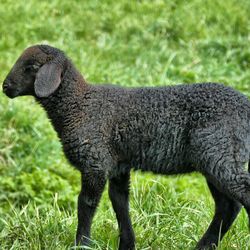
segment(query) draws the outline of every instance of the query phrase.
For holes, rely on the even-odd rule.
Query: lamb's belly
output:
[[[151,159],[140,162],[136,162],[132,163],[132,167],[133,165],[135,170],[150,171],[154,173],[161,174],[176,174],[181,173],[188,172],[186,164],[179,159],[175,159],[164,157],[159,160],[153,161]]]
[[[138,150],[137,154],[134,154],[135,158],[134,156],[132,160],[132,165],[136,170],[139,169],[143,171],[150,171],[155,173],[166,174],[175,174],[187,172],[187,163],[185,162],[184,151],[182,148],[178,148],[150,147],[148,149],[144,148],[143,150]]]

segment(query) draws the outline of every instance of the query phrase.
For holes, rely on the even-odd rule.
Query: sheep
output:
[[[188,173],[196,171],[204,175],[215,203],[215,212],[212,222],[200,241],[196,244],[196,249],[211,249],[218,244],[230,227],[240,211],[242,204],[250,216],[250,177],[243,164],[249,161],[250,139],[250,103],[245,96],[229,87],[216,83],[201,83],[162,87],[123,88],[116,86],[94,85],[87,83],[72,63],[62,51],[48,45],[34,45],[24,51],[8,74],[3,84],[3,91],[10,98],[26,95],[34,96],[37,102],[44,108],[56,131],[61,141],[65,155],[71,164],[80,171],[82,179],[80,193],[78,197],[78,222],[75,245],[88,245],[90,241],[90,233],[91,223],[96,209],[107,181],[109,181],[109,196],[118,221],[120,235],[119,250],[135,249],[135,238],[129,214],[129,191],[130,169],[149,171],[158,174],[171,175]]]

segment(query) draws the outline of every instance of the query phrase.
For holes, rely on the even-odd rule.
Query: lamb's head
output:
[[[58,49],[51,47],[47,45],[36,45],[26,49],[18,59],[4,81],[3,86],[3,91],[8,97],[13,98],[18,96],[27,95],[32,95],[39,98],[44,98],[48,97],[56,91],[60,84],[62,76],[67,65],[67,59],[63,52]]]

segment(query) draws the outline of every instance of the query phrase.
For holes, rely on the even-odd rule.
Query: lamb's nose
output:
[[[3,92],[6,92],[7,88],[8,90],[9,85],[9,81],[5,79],[3,83],[2,89],[3,87]]]

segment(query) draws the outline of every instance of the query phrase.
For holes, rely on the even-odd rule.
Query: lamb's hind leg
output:
[[[222,193],[231,198],[230,199],[238,202],[242,204],[246,210],[249,216],[250,214],[250,177],[249,173],[244,170],[243,165],[227,161],[228,162],[220,162],[224,164],[219,164],[219,162],[211,168],[207,168],[204,174],[209,181],[211,183]]]
[[[209,227],[204,235],[197,245],[195,249],[213,249],[223,237],[230,227],[237,216],[240,210],[241,206],[237,201],[235,201],[224,194],[217,189],[213,184],[208,181],[207,180],[208,186],[209,188],[214,200],[215,204],[215,213],[212,221]]]
[[[129,202],[128,198],[129,194],[129,177],[130,177],[129,173],[124,173],[126,174],[122,174],[118,177],[117,177],[110,179],[109,184],[109,194],[114,210],[115,211],[118,223],[120,232],[120,237],[119,250],[130,250],[134,249],[135,240],[130,218],[129,215]]]
[[[197,129],[192,132],[190,136],[190,153],[189,151],[190,158],[194,166],[197,166],[197,170],[204,174],[208,181],[221,193],[226,197],[230,198],[230,200],[239,202],[245,207],[249,215],[250,209],[250,175],[244,168],[244,163],[247,159],[249,155],[248,144],[248,131],[238,122],[238,128],[233,127],[236,124],[225,124],[219,123],[206,128]],[[220,206],[225,206],[222,202]],[[211,229],[216,228],[213,225]],[[216,220],[219,215],[215,216]],[[220,202],[218,198],[217,203]],[[223,209],[219,210],[223,212]],[[229,199],[227,203],[229,204]],[[221,215],[221,217],[225,215]]]

